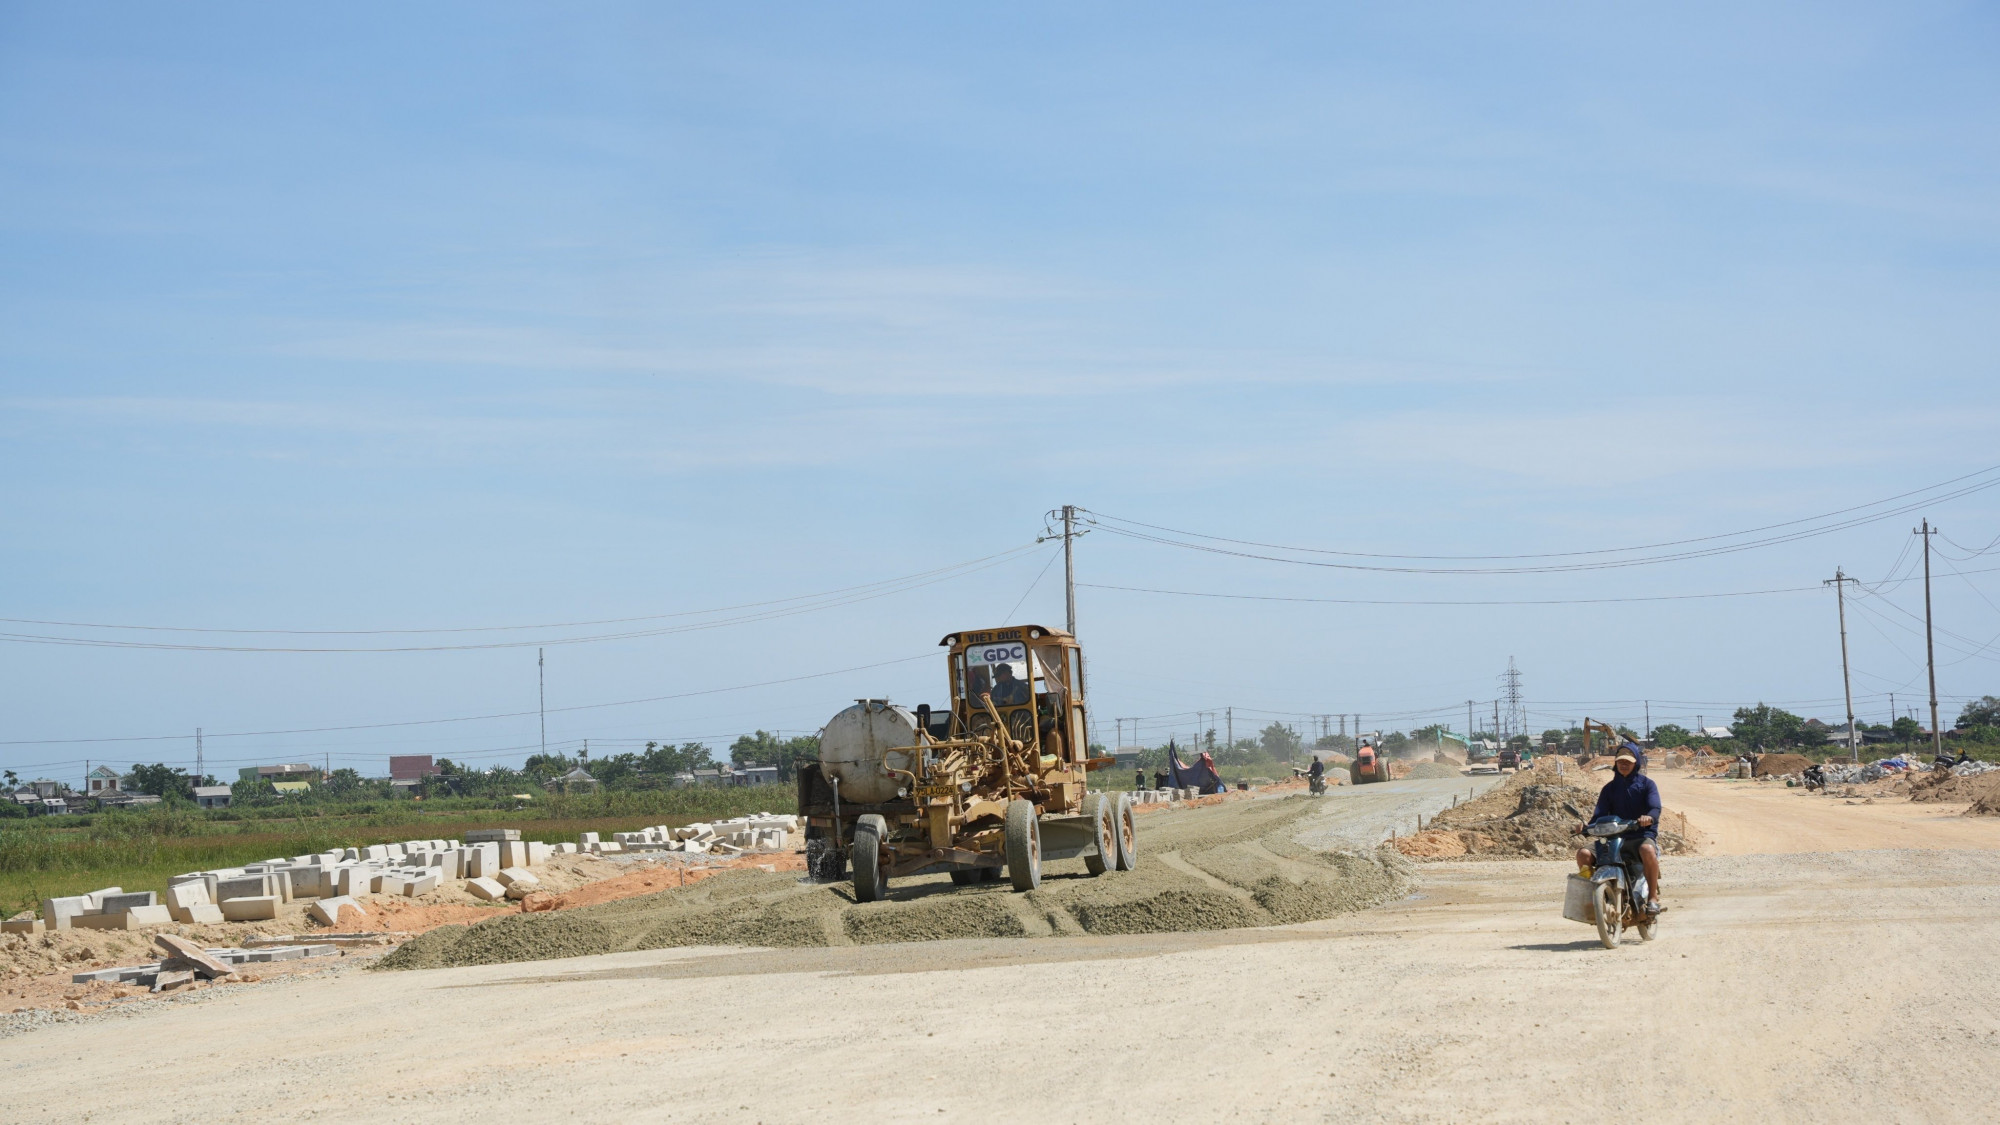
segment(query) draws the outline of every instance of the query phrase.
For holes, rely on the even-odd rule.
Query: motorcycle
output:
[[[1308,781],[1309,793],[1313,796],[1323,796],[1328,788],[1323,774],[1316,776],[1308,771],[1293,767],[1294,776],[1302,777]]]
[[[1624,926],[1635,928],[1643,941],[1651,941],[1658,918],[1645,912],[1649,891],[1640,851],[1644,830],[1636,821],[1604,816],[1585,827],[1583,834],[1592,840],[1593,866],[1584,876],[1590,884],[1590,898],[1600,942],[1607,948],[1617,948]]]

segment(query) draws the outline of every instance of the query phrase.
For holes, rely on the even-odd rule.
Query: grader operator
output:
[[[912,712],[881,699],[864,699],[836,714],[821,733],[820,758],[798,768],[798,801],[806,826],[807,867],[815,880],[839,881],[850,867],[857,901],[883,899],[892,878],[945,870],[959,884],[997,880],[1003,868],[1017,892],[1039,887],[1043,860],[1082,857],[1091,875],[1134,867],[1138,847],[1131,807],[1125,795],[1087,791],[1086,774],[1115,760],[1089,757],[1081,650],[1073,637],[1063,631],[1033,625],[953,633],[945,637],[950,706],[941,711],[922,704]]]

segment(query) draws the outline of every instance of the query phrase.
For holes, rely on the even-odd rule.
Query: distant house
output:
[[[1733,732],[1731,728],[1726,726],[1708,726],[1697,728],[1696,734],[1701,737],[1715,739],[1728,739],[1733,738]]]
[[[424,777],[440,774],[440,769],[435,765],[433,755],[404,755],[389,757],[389,775],[392,780],[420,780]]]
[[[122,776],[108,766],[97,766],[86,775],[85,794],[91,797],[99,797],[122,792]]]
[[[595,792],[599,786],[599,782],[583,768],[579,766],[558,777],[551,779],[548,787],[558,789],[564,793],[585,792]]]
[[[162,804],[162,797],[153,794],[121,791],[114,793],[107,793],[97,798],[99,807],[103,809],[132,808]]]
[[[27,783],[23,786],[23,790],[30,790],[37,796],[44,799],[63,797],[66,793],[67,787],[63,783],[48,779],[36,779]]]
[[[775,766],[750,766],[738,767],[729,773],[728,784],[738,786],[765,784],[776,784],[779,780],[779,768]]]
[[[699,769],[676,775],[676,783],[690,785],[728,785],[730,771],[725,767],[712,768]]]
[[[192,792],[198,806],[205,809],[227,807],[231,802],[232,787],[225,784],[212,786],[195,786]]]
[[[309,793],[311,786],[309,782],[302,780],[273,781],[273,788],[282,796],[297,796]]]

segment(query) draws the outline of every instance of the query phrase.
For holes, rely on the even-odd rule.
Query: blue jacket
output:
[[[1662,809],[1659,791],[1649,777],[1635,769],[1630,776],[1614,776],[1601,790],[1591,820],[1595,820],[1605,816],[1612,816],[1635,821],[1642,816],[1653,817],[1653,824],[1644,829],[1642,834],[1647,838],[1656,838],[1658,824]]]

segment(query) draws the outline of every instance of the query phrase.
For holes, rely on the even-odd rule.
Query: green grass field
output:
[[[163,892],[170,876],[198,869],[236,866],[265,859],[416,838],[458,838],[469,828],[519,828],[523,839],[555,843],[576,840],[586,830],[605,834],[661,824],[673,825],[764,812],[785,814],[795,810],[794,789],[785,785],[554,797],[522,810],[451,806],[451,802],[375,802],[349,807],[320,805],[297,808],[290,816],[261,816],[263,810],[219,810],[208,813],[181,806],[96,815],[0,820],[0,917],[36,908],[42,898],[77,894],[108,886]]]

